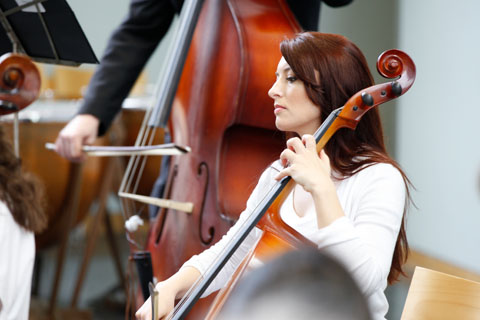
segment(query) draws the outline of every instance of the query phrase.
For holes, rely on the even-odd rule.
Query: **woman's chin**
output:
[[[275,122],[276,127],[278,130],[286,132],[287,131],[292,131],[292,128],[277,118]]]

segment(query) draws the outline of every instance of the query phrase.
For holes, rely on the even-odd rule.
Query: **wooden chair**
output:
[[[480,283],[424,268],[416,267],[408,293],[402,315],[402,320],[445,319],[460,319],[464,320],[473,319],[480,319]]]

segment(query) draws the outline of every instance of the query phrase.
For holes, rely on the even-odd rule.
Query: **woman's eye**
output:
[[[297,80],[297,78],[293,76],[289,77],[288,77],[285,79],[289,82],[293,82]]]

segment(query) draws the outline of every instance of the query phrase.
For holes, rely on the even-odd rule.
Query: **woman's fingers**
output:
[[[315,138],[311,135],[307,134],[302,136],[302,142],[306,149],[310,151],[316,152],[316,143]]]
[[[143,305],[139,308],[135,314],[136,319],[139,320],[151,320],[151,308],[148,306],[151,306],[150,298],[148,298]]]
[[[280,180],[287,176],[290,176],[291,174],[291,168],[289,167],[286,168],[280,171],[277,175],[276,177],[275,175],[275,180],[279,181]]]
[[[305,147],[303,143],[298,137],[293,137],[295,138],[288,139],[286,144],[288,149],[289,149],[295,152],[296,153],[300,153],[305,150]]]
[[[293,162],[295,156],[295,152],[289,149],[285,149],[280,155],[280,159],[283,167],[285,167],[289,164]]]

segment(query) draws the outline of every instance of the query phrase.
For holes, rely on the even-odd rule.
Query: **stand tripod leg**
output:
[[[111,165],[114,159],[110,158],[107,163],[104,175],[102,178],[102,183],[99,196],[99,205],[94,217],[93,223],[91,223],[87,232],[87,244],[77,280],[71,303],[71,307],[76,307],[83,284],[87,269],[94,250],[98,235],[98,231],[102,221],[106,216],[106,205],[108,196],[112,188],[112,183],[115,166]]]
[[[40,283],[40,277],[43,265],[43,258],[38,252],[35,256],[34,268],[33,272],[32,281],[32,287],[31,292],[32,296],[38,296]]]

